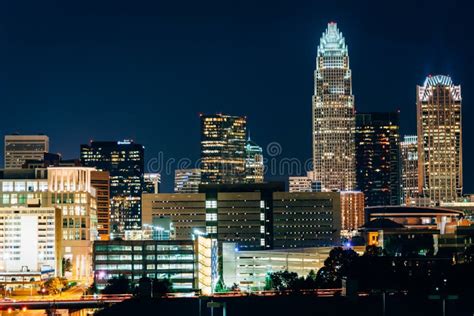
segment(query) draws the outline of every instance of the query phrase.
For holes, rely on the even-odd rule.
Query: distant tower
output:
[[[5,169],[20,169],[27,160],[42,160],[45,153],[49,152],[49,137],[45,135],[5,135],[4,152],[4,165]]]
[[[437,204],[441,202],[453,202],[462,196],[463,181],[462,174],[462,150],[461,105],[462,101],[460,85],[455,86],[449,76],[438,75],[436,76],[428,76],[422,86],[417,86],[417,108],[418,140],[419,192],[430,199],[432,204]]]
[[[159,189],[161,182],[161,174],[159,173],[144,173],[144,187],[143,189],[144,193],[150,193],[155,194],[159,193]]]
[[[355,123],[354,100],[351,81],[352,77],[349,62],[348,50],[345,40],[336,23],[331,22],[322,36],[318,48],[314,77],[315,83],[313,101],[313,144],[314,180],[321,181],[322,191],[340,190],[345,191],[355,189],[355,150],[354,135]]]
[[[245,183],[245,160],[246,128],[246,117],[231,116],[223,114],[217,114],[213,115],[201,115],[201,179],[203,184],[222,184]]]
[[[111,222],[111,228],[112,237],[123,236],[125,230],[141,229],[141,196],[144,185],[144,146],[133,142],[125,139],[125,141],[92,141],[88,144],[81,145],[81,163],[87,167],[94,167],[102,171],[108,171],[110,175]]]
[[[245,147],[245,183],[264,183],[264,175],[263,152],[262,147],[258,146],[256,143],[251,140],[249,135]]]
[[[177,169],[175,170],[174,193],[199,193],[199,186],[201,182],[201,169]]]
[[[402,183],[402,203],[408,205],[413,204],[415,200],[418,196],[418,149],[417,136],[404,136],[403,141],[400,142],[402,171],[401,175]]]
[[[401,188],[400,177],[401,173],[400,154],[399,112],[375,112],[373,113],[357,113],[356,118],[356,127],[355,140],[356,144],[357,188],[364,193],[366,206],[394,205],[400,205],[401,201]]]

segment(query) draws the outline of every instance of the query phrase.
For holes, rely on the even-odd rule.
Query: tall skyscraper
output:
[[[245,160],[246,128],[246,117],[231,116],[223,114],[216,114],[214,115],[201,115],[201,168],[202,172],[201,177],[202,183],[211,184],[222,184],[245,183]]]
[[[262,147],[259,146],[248,137],[247,141],[245,145],[245,183],[264,183],[264,173],[263,152]]]
[[[44,157],[44,153],[49,152],[49,137],[45,135],[5,135],[4,154],[4,165],[5,169],[15,169],[22,168],[22,165],[28,160],[42,160]]]
[[[418,182],[419,192],[430,198],[431,202],[435,204],[442,202],[453,202],[462,196],[463,181],[462,170],[462,148],[461,107],[462,102],[460,85],[454,85],[450,77],[442,75],[427,76],[423,86],[417,86],[417,117],[419,182]]]
[[[199,185],[201,182],[201,169],[176,169],[175,172],[174,193],[199,193]]]
[[[355,186],[355,152],[354,135],[355,121],[354,98],[352,91],[352,76],[349,61],[348,49],[345,40],[336,23],[331,22],[322,36],[318,48],[314,78],[313,115],[313,140],[314,180],[321,182],[323,191],[340,190],[352,190]]]
[[[85,166],[90,167],[94,167],[100,170],[109,172],[110,176],[111,216],[111,233],[115,236],[122,235],[124,230],[137,229],[141,229],[141,196],[144,185],[144,147],[131,141],[93,141],[88,145],[81,145],[81,163]]]
[[[366,206],[393,205],[400,205],[401,199],[401,192],[400,174],[401,170],[400,159],[399,112],[391,113],[361,113],[356,115],[356,131],[355,135],[356,143],[357,186],[359,190],[363,192],[365,197]]]
[[[400,142],[402,171],[401,175],[402,183],[402,203],[408,205],[413,204],[414,200],[418,195],[418,147],[417,136],[409,136],[405,135],[403,139],[404,140]]]

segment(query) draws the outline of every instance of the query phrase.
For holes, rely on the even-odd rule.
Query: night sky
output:
[[[473,12],[467,1],[346,1],[167,1],[25,1],[0,1],[0,104],[2,111],[1,133],[44,133],[50,136],[51,151],[63,153],[64,158],[79,158],[79,145],[90,140],[118,140],[128,138],[145,145],[147,161],[163,153],[165,159],[187,157],[195,161],[200,155],[199,113],[219,112],[247,116],[252,139],[265,148],[271,141],[280,143],[283,150],[281,157],[294,157],[304,161],[311,157],[311,102],[316,53],[319,40],[329,21],[336,21],[348,44],[357,112],[401,110],[401,134],[416,134],[415,85],[422,84],[427,74],[449,74],[456,84],[462,84],[465,193],[474,192],[472,157],[474,153],[473,131],[474,65]],[[170,191],[173,184],[172,176],[163,174],[163,190]]]

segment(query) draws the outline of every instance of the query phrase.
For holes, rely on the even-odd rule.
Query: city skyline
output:
[[[199,113],[223,112],[232,115],[247,115],[253,139],[264,148],[271,142],[279,142],[283,150],[281,157],[295,157],[301,161],[311,158],[311,107],[312,73],[320,35],[329,21],[334,20],[343,32],[350,50],[357,111],[388,111],[401,110],[401,135],[416,134],[416,85],[421,85],[428,74],[447,74],[463,87],[464,122],[473,116],[470,107],[470,88],[474,83],[469,79],[470,67],[466,52],[471,44],[463,41],[455,31],[465,23],[460,11],[455,20],[449,15],[425,36],[419,34],[427,19],[416,22],[419,13],[432,10],[428,3],[418,3],[406,18],[406,25],[393,26],[398,10],[385,17],[386,24],[376,15],[367,20],[367,14],[351,5],[346,9],[362,19],[360,23],[340,6],[323,5],[319,13],[302,14],[299,10],[311,11],[309,4],[298,10],[302,23],[296,25],[293,19],[282,21],[277,19],[289,4],[281,1],[262,18],[269,23],[258,22],[256,15],[264,9],[262,3],[254,8],[255,12],[246,13],[245,5],[239,6],[232,15],[235,20],[229,25],[218,18],[222,8],[215,8],[209,12],[210,21],[196,31],[190,32],[197,19],[181,25],[176,24],[191,13],[186,11],[180,15],[172,5],[161,10],[137,6],[129,17],[112,19],[104,14],[101,6],[93,8],[84,3],[68,22],[64,21],[63,30],[52,29],[58,8],[43,13],[51,19],[31,20],[27,25],[38,22],[41,27],[31,34],[26,34],[25,25],[11,30],[4,55],[13,63],[4,66],[8,78],[7,89],[0,92],[0,98],[10,118],[2,128],[3,135],[16,131],[26,134],[42,132],[50,137],[51,151],[63,153],[65,158],[79,158],[79,144],[94,140],[116,140],[132,138],[146,147],[146,161],[162,152],[169,158],[189,157],[196,160],[199,155]],[[173,41],[161,32],[168,27],[192,47],[195,56],[180,67],[176,61],[190,56],[178,39]],[[80,48],[82,40],[95,42],[109,39],[81,59],[71,48]],[[23,13],[15,22],[7,15],[3,23],[11,29],[28,16],[31,9],[21,9],[11,5],[8,12],[13,15]],[[472,167],[465,163],[464,193],[472,193],[474,186],[468,175],[472,173]],[[193,94],[193,102],[177,93],[181,79],[188,83],[187,93]],[[131,28],[118,38],[105,22]],[[172,192],[174,173],[162,179],[163,191]],[[87,128],[73,118],[76,114],[84,120],[86,111],[93,109],[96,114],[88,117]],[[464,157],[471,155],[470,139],[464,139]],[[200,32],[208,42],[204,44],[191,40],[198,35],[192,32]],[[86,14],[91,20],[91,26],[78,30]],[[119,3],[112,10],[118,16],[128,7]],[[30,58],[36,53],[27,70],[18,57]],[[272,121],[266,122],[267,104],[272,104]],[[204,70],[215,76],[218,67],[222,74],[218,84]],[[242,24],[241,15],[253,23],[254,30]],[[212,29],[218,22],[224,23],[222,32]],[[240,87],[244,93],[231,93],[229,87]],[[66,17],[77,7],[65,5]],[[106,70],[117,70],[118,78],[112,78]],[[465,123],[464,135],[470,135],[472,127]],[[149,28],[137,20],[140,15],[149,23]],[[269,71],[269,65],[278,65],[278,72]],[[106,53],[116,53],[116,58],[105,59]],[[137,107],[141,109],[140,113],[125,115]],[[285,125],[287,129],[274,129],[272,125]],[[180,51],[180,55],[173,60],[171,53]],[[155,53],[164,50],[153,58],[146,48]],[[186,135],[178,130],[186,124]],[[58,112],[64,112],[59,120],[54,116]],[[381,76],[376,76],[382,66],[385,67]],[[34,114],[35,107],[46,109]],[[174,99],[166,96],[173,90]],[[134,43],[133,49],[126,48],[129,43]],[[129,93],[122,91],[122,87],[128,87]],[[124,74],[133,75],[125,81]],[[273,76],[282,71],[285,76]],[[195,86],[198,77],[203,81]],[[143,71],[146,64],[151,70]],[[29,124],[18,125],[20,120]],[[224,30],[231,30],[224,37]],[[15,38],[24,39],[21,44]],[[136,62],[142,56],[144,62]],[[377,5],[373,10],[384,8]],[[68,30],[69,38],[63,36]],[[133,66],[123,68],[128,63]],[[447,11],[455,9],[448,6]]]

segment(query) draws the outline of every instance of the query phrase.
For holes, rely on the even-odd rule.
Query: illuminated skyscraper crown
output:
[[[328,56],[341,56],[349,54],[347,48],[343,34],[339,30],[336,22],[329,22],[326,31],[322,35],[320,40],[320,44],[318,47],[318,57],[323,56],[321,55]]]
[[[423,86],[420,90],[420,94],[419,96],[422,101],[426,101],[432,94],[432,88],[438,86],[442,86],[449,87],[451,91],[452,98],[456,101],[460,101],[461,97],[460,86],[455,86],[452,81],[451,77],[446,75],[437,75],[433,76],[429,75],[425,80]]]

